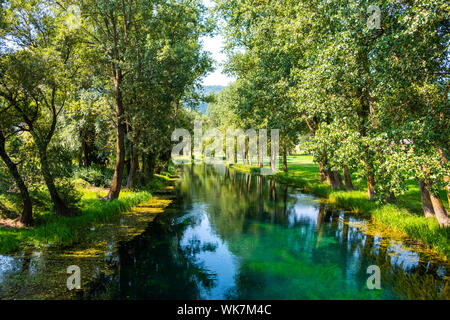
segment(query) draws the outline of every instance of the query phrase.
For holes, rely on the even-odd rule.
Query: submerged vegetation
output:
[[[107,221],[121,213],[129,210],[133,207],[152,198],[152,191],[161,189],[167,182],[169,175],[155,175],[152,181],[149,182],[148,186],[139,190],[124,190],[121,194],[119,198],[112,201],[106,201],[102,199],[107,193],[108,189],[97,188],[78,182],[81,186],[75,188],[82,195],[81,200],[77,203],[78,213],[76,217],[59,217],[54,215],[51,210],[45,210],[35,213],[35,223],[33,228],[0,228],[0,252],[5,253],[13,251],[26,246],[69,245],[74,243],[83,239],[90,228]]]
[[[344,190],[333,190],[329,184],[320,183],[320,175],[319,166],[313,163],[313,157],[309,155],[287,156],[288,173],[281,171],[269,178],[300,188],[303,191],[325,198],[332,204],[344,208],[353,212],[371,217],[378,223],[393,230],[400,231],[432,248],[446,257],[450,257],[450,229],[442,228],[435,219],[425,217],[422,213],[422,209],[419,186],[412,181],[408,185],[408,193],[399,197],[396,201],[391,203],[370,201],[367,194],[364,190],[366,183],[363,179],[354,181],[354,190],[350,191]],[[258,173],[260,167],[237,164],[232,166],[238,170]],[[445,201],[445,207],[449,210],[449,205]]]

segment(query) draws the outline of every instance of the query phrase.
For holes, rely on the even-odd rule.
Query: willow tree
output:
[[[125,81],[130,70],[127,59],[132,57],[130,53],[132,40],[140,26],[151,22],[152,10],[157,1],[145,0],[138,1],[106,0],[99,1],[69,1],[65,2],[66,9],[75,4],[80,11],[80,29],[84,36],[87,47],[96,58],[97,68],[102,76],[110,79],[111,94],[114,101],[114,105],[116,136],[116,160],[114,168],[114,174],[109,192],[105,199],[113,200],[118,198],[121,190],[125,161],[125,144],[126,126],[125,117],[126,107],[123,96]]]
[[[25,225],[31,225],[33,221],[32,208],[32,204],[27,187],[22,176],[19,172],[17,164],[8,152],[7,149],[7,143],[8,135],[17,133],[13,128],[14,124],[17,124],[17,119],[11,116],[8,111],[11,107],[7,100],[0,98],[0,114],[2,114],[0,121],[0,157],[6,165],[18,188],[19,188],[23,204],[23,207],[20,220]],[[2,0],[0,3],[0,28],[0,58],[6,52],[6,45],[4,36],[7,33],[6,12],[2,9],[6,2]],[[1,74],[3,71],[0,71],[0,76]]]
[[[444,1],[416,1],[412,3],[402,3],[388,2],[382,7],[384,14],[382,32],[373,51],[376,57],[373,61],[376,83],[375,91],[377,99],[374,103],[374,108],[377,114],[377,120],[392,142],[399,147],[396,153],[401,161],[391,161],[392,166],[398,165],[391,171],[402,170],[419,180],[425,215],[434,213],[439,223],[444,226],[448,226],[450,222],[443,204],[439,191],[446,187],[448,196],[450,171],[448,162],[450,134],[448,129],[450,125],[450,108],[448,102],[448,75],[449,33],[448,4]]]
[[[113,180],[106,199],[113,200],[119,196],[124,176],[125,162],[127,155],[129,160],[127,186],[132,187],[135,181],[140,150],[147,149],[145,145],[149,141],[146,132],[152,128],[168,129],[151,142],[167,140],[164,148],[159,148],[166,155],[170,147],[170,132],[169,124],[173,128],[173,123],[185,92],[207,68],[208,64],[199,44],[199,37],[209,31],[205,25],[204,9],[200,1],[130,0],[103,0],[99,1],[64,1],[66,8],[75,4],[79,6],[81,20],[80,31],[85,37],[86,50],[93,57],[94,67],[99,77],[109,80],[109,89],[114,102],[116,137],[116,156]]]
[[[6,111],[7,107],[0,101],[0,111],[2,114],[3,118],[0,125],[0,157],[6,165],[18,188],[22,199],[23,207],[20,219],[20,222],[27,226],[31,225],[33,221],[33,211],[32,202],[29,193],[28,188],[22,176],[19,171],[17,164],[8,152],[6,142],[9,134],[15,134],[14,130],[9,123],[9,125],[5,123],[7,118]],[[4,130],[6,126],[7,130]]]

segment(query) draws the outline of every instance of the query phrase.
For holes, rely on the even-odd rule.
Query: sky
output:
[[[223,73],[223,63],[226,62],[226,55],[220,51],[223,49],[224,41],[223,37],[219,35],[210,38],[208,37],[203,38],[204,50],[211,52],[211,56],[215,61],[215,71],[209,74],[203,81],[203,85],[207,86],[212,85],[221,85],[226,86],[236,79],[230,77]]]
[[[222,52],[224,45],[224,41],[223,36],[217,35],[213,37],[206,37],[202,38],[203,43],[205,51],[209,51],[212,57],[215,61],[215,71],[209,74],[204,78],[203,83],[204,86],[218,85],[227,86],[236,79],[230,77],[223,73],[223,65],[226,61],[226,55]],[[203,0],[206,7],[211,7],[214,5],[210,0]]]

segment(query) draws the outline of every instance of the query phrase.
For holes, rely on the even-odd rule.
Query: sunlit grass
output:
[[[320,183],[320,174],[318,165],[314,163],[311,155],[288,156],[288,173],[280,171],[275,175],[269,177],[277,181],[298,187],[303,191],[328,199],[331,203],[356,213],[368,215],[378,222],[395,230],[403,232],[412,238],[419,240],[425,244],[448,257],[450,256],[450,230],[440,227],[435,218],[426,218],[423,214],[419,187],[416,181],[407,181],[408,191],[403,195],[399,196],[395,202],[383,204],[369,201],[365,181],[358,181],[354,178],[355,191],[333,190],[329,185]],[[255,166],[246,166],[236,163],[233,167],[243,171],[258,173],[259,169]],[[447,209],[449,205],[445,196],[445,191],[442,191],[442,198]]]
[[[36,226],[25,229],[14,229],[0,228],[0,252],[5,253],[17,250],[25,245],[35,246],[48,245],[68,245],[81,239],[85,233],[87,229],[97,224],[106,222],[121,213],[129,210],[138,204],[149,200],[152,196],[151,191],[162,188],[170,177],[169,175],[156,175],[154,179],[148,184],[146,190],[138,191],[122,190],[119,199],[112,201],[104,201],[100,198],[106,195],[106,191],[93,187],[77,187],[82,194],[82,198],[78,205],[79,210],[77,216],[73,217],[62,217],[54,215],[51,211],[42,211],[35,213]]]

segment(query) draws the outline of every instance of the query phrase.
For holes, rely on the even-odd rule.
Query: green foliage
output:
[[[7,170],[6,165],[5,167],[1,161],[0,164],[0,194],[5,193],[8,189],[11,184],[12,184],[12,180]]]
[[[448,6],[443,0],[404,2],[386,0],[376,3],[381,11],[380,28],[368,28],[370,17],[367,9],[375,3],[370,1],[349,1],[283,0],[272,2],[257,2],[246,0],[218,1],[217,11],[225,18],[224,34],[227,42],[228,70],[237,76],[233,97],[227,107],[239,118],[234,123],[249,123],[281,129],[282,144],[295,143],[299,133],[304,134],[307,129],[312,137],[304,145],[323,169],[341,170],[348,169],[360,180],[367,179],[371,199],[383,203],[408,192],[408,179],[421,179],[435,194],[450,184],[450,169],[448,161],[450,153],[450,124],[448,96],[448,61],[450,44]],[[446,225],[449,218],[443,213],[439,223]],[[222,119],[213,119],[220,124]]]
[[[400,196],[396,202],[391,204],[385,204],[369,201],[367,193],[363,190],[366,186],[365,182],[355,184],[357,190],[353,191],[338,191],[332,190],[330,186],[320,183],[319,167],[313,163],[312,155],[288,156],[289,173],[280,172],[270,178],[299,188],[303,191],[309,192],[323,198],[327,198],[335,205],[372,218],[377,222],[385,226],[405,233],[412,238],[422,241],[426,245],[443,254],[448,257],[450,256],[450,230],[447,228],[441,228],[436,220],[424,217],[422,213],[422,208],[420,194],[416,181],[407,181],[408,191],[404,195]],[[239,170],[251,170],[251,167],[242,165],[234,165],[233,167]],[[447,209],[450,205],[446,203]]]
[[[47,211],[44,211],[36,218],[37,222],[35,227],[27,229],[8,229],[0,228],[0,252],[5,253],[17,250],[24,246],[59,245],[68,245],[85,237],[86,230],[99,223],[105,223],[122,212],[129,210],[138,204],[146,201],[150,199],[153,191],[162,188],[165,184],[166,179],[159,177],[155,177],[149,184],[145,191],[123,191],[118,199],[113,201],[104,201],[99,198],[96,192],[93,192],[88,189],[80,189],[78,192],[82,197],[78,204],[79,212],[76,217],[62,217],[51,214]]]
[[[113,171],[109,169],[97,166],[93,167],[80,167],[76,169],[73,177],[76,179],[81,179],[87,182],[92,185],[99,187],[105,187],[110,185],[113,175]]]
[[[124,171],[115,173],[123,178],[117,185],[127,185],[132,151],[142,169],[150,153],[157,160],[142,172],[137,172],[134,187],[151,176],[156,169],[165,168],[170,160],[170,135],[174,128],[188,126],[191,118],[183,106],[199,102],[194,93],[198,91],[202,77],[212,69],[212,61],[201,45],[201,37],[209,35],[215,26],[201,0],[166,1],[154,0],[125,1],[109,0],[94,1],[7,0],[1,1],[0,24],[0,131],[6,138],[5,149],[7,155],[17,167],[18,175],[0,164],[0,193],[8,192],[11,185],[21,185],[22,194],[30,193],[36,210],[49,209],[49,195],[57,213],[69,212],[67,206],[75,205],[80,197],[68,179],[74,178],[79,186],[86,182],[97,187],[105,187],[112,183],[112,164],[119,159],[127,159]],[[117,150],[116,145],[119,140],[121,148]]]
[[[74,206],[81,200],[82,196],[82,195],[79,191],[75,189],[73,182],[69,179],[64,179],[57,184],[57,189],[59,194],[61,198],[64,202],[65,203],[70,206]]]

